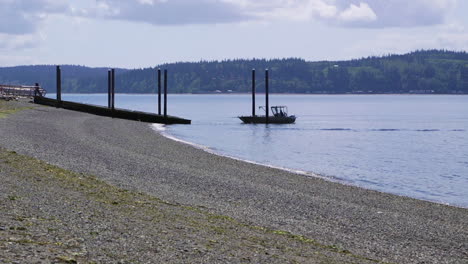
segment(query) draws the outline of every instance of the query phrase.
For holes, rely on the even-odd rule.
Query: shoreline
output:
[[[166,130],[159,130],[160,128],[153,129],[158,133],[167,138],[176,142],[188,145],[211,154],[239,161],[244,162],[255,165],[262,166],[274,169],[282,170],[286,172],[301,175],[318,178],[325,180],[328,180],[332,182],[339,182],[339,180],[334,181],[333,178],[324,176],[311,172],[278,166],[267,164],[260,163],[255,161],[244,159],[233,156],[227,155],[228,154],[223,154],[212,149],[208,146],[202,145],[181,139],[164,132]],[[155,127],[159,126],[159,124],[153,124],[149,126]]]
[[[150,124],[151,128],[156,132],[169,139],[184,144],[188,145],[214,155],[252,164],[285,171],[286,172],[304,176],[316,178],[331,182],[363,189],[368,190],[379,192],[384,194],[388,194],[427,202],[463,209],[468,209],[468,206],[457,205],[435,200],[425,199],[414,197],[396,193],[387,192],[379,190],[364,187],[345,180],[334,176],[325,176],[317,173],[301,170],[267,164],[262,163],[225,154],[223,154],[212,149],[208,146],[195,143],[181,139],[167,133],[165,127],[164,129],[165,125],[161,124]]]
[[[445,96],[443,95],[452,96],[468,96],[468,93],[463,94],[453,93],[269,93],[272,95],[320,95],[341,96],[345,95],[352,96],[359,95],[363,96],[384,95],[412,96]],[[251,93],[247,92],[245,93],[168,93],[168,95],[251,95]],[[115,93],[122,95],[159,95],[156,93]],[[94,94],[94,95],[98,94],[107,95],[107,93],[62,93],[62,95],[66,94],[73,95],[89,95]],[[260,96],[264,96],[261,93]],[[49,93],[52,94],[57,94],[55,93]]]
[[[461,263],[468,258],[466,222],[468,218],[468,210],[360,188],[327,181],[319,178],[306,177],[280,170],[215,155],[169,139],[157,134],[146,124],[96,116],[48,107],[33,107],[0,120],[0,146],[75,172],[91,174],[109,184],[132,191],[142,192],[171,202],[204,208],[210,212],[228,216],[238,221],[266,227],[312,238],[323,244],[334,245],[365,257],[387,262],[414,263],[424,262]]]

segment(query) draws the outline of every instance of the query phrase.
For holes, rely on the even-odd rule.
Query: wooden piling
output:
[[[165,69],[164,72],[164,117],[167,117],[167,91],[168,93],[167,88],[167,69]]]
[[[56,66],[56,91],[57,103],[56,107],[61,107],[62,102],[61,91],[61,71],[60,66]]]
[[[255,80],[255,69],[253,69],[252,72],[252,116],[254,117],[256,115],[255,110],[255,87],[256,89]]]
[[[112,69],[111,72],[111,109],[114,110],[115,108],[115,69]]]
[[[269,72],[267,68],[265,71],[265,85],[266,109],[266,124],[270,123],[269,122]]]
[[[158,115],[161,115],[161,69],[158,69]]]
[[[108,108],[111,108],[111,93],[112,85],[111,74],[111,70],[108,70]]]

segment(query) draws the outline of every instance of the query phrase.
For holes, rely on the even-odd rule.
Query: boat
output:
[[[269,72],[266,68],[265,75],[265,100],[266,105],[265,107],[261,106],[259,108],[265,111],[265,116],[257,116],[255,113],[255,68],[252,71],[252,116],[239,116],[238,118],[242,120],[245,124],[290,124],[295,122],[296,116],[293,115],[289,116],[286,106],[272,106],[271,109],[272,115],[271,117],[268,110],[269,108]]]
[[[287,106],[272,106],[271,108],[272,116],[268,116],[268,121],[266,115],[260,116],[254,115],[256,116],[239,116],[239,120],[240,118],[244,123],[249,124],[268,124],[266,123],[275,124],[290,124],[295,122],[296,118],[296,116],[292,115],[288,115],[288,113]],[[266,111],[265,107],[262,106],[258,108],[265,110]]]

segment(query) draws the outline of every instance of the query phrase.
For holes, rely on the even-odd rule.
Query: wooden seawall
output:
[[[65,109],[89,113],[98,115],[111,117],[132,120],[144,122],[154,123],[171,124],[191,124],[191,120],[181,118],[173,116],[167,116],[137,111],[128,110],[120,109],[113,109],[106,107],[79,103],[53,99],[39,96],[34,96],[34,103],[44,105],[63,108]]]

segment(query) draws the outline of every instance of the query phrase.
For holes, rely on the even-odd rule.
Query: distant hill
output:
[[[251,68],[257,68],[257,90],[261,93],[264,89],[264,68],[270,69],[270,91],[276,93],[463,93],[468,94],[468,53],[438,50],[424,50],[401,55],[391,55],[379,57],[370,57],[345,61],[328,61],[310,62],[296,58],[267,60],[263,59],[187,62],[165,64],[150,68],[129,70],[125,69],[116,69],[116,91],[124,93],[150,93],[156,91],[156,68],[168,69],[169,92],[176,93],[249,92],[251,88]],[[63,88],[64,92],[84,93],[107,92],[107,68],[91,68],[82,66],[64,65],[62,69]],[[21,66],[0,68],[0,84],[32,84],[37,82],[50,92],[55,92],[55,66]]]

